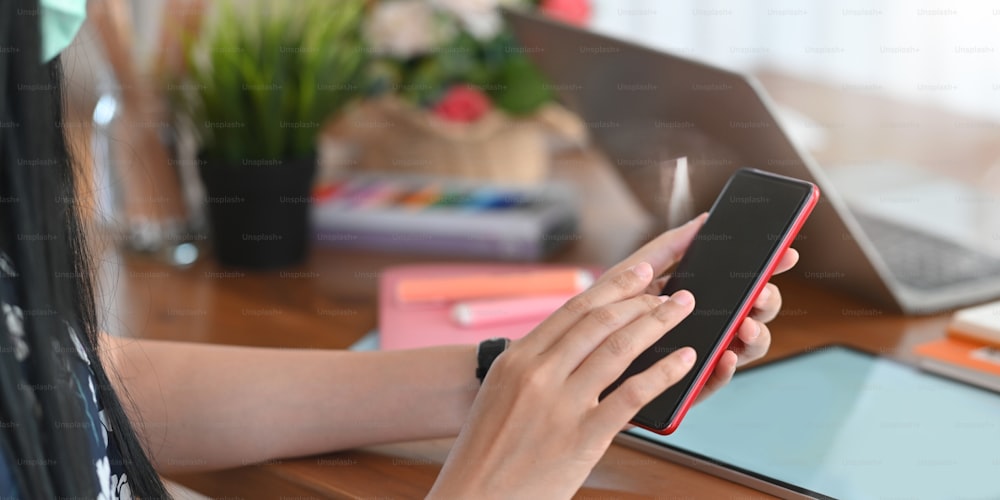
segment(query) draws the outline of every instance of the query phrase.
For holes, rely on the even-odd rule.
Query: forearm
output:
[[[104,360],[115,386],[126,389],[135,407],[124,397],[123,401],[160,472],[235,466],[281,457],[298,456],[379,443],[457,435],[476,393],[474,346],[456,346],[407,351],[362,353],[321,350],[267,349],[153,341],[124,340],[106,337]]]

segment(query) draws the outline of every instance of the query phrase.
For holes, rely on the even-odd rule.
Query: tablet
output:
[[[937,376],[895,361],[840,346],[830,346],[740,371],[728,386],[692,409],[685,421],[673,435],[661,436],[638,428],[622,433],[617,441],[784,498],[899,499],[1000,499],[1000,394]]]

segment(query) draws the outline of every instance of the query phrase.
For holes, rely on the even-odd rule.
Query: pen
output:
[[[571,294],[560,294],[556,295],[546,295],[501,299],[488,299],[459,302],[452,307],[452,319],[460,326],[470,328],[512,323],[544,318],[555,311],[574,296]]]

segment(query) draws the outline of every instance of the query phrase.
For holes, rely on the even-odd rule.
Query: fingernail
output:
[[[658,300],[662,303],[663,303],[670,299],[670,297],[666,295],[660,295],[662,296],[657,296]]]
[[[763,288],[759,295],[757,300],[758,302],[762,302],[766,301],[771,293],[771,291],[769,287],[764,287],[766,288]]]
[[[647,263],[643,262],[638,264],[631,267],[632,272],[638,277],[643,280],[648,280],[652,278],[652,267]]]
[[[685,347],[681,349],[680,357],[681,361],[688,365],[693,364],[696,358],[696,354],[693,348],[689,347]]]
[[[761,325],[757,321],[753,321],[754,327],[754,331],[750,334],[749,339],[751,341],[756,340],[759,336],[761,332]]]
[[[671,296],[671,300],[685,306],[689,306],[694,303],[694,299],[693,295],[689,292],[685,290],[680,291],[676,292]]]

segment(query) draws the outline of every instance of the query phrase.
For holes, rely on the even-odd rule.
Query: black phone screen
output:
[[[642,409],[632,422],[656,429],[663,429],[675,418],[699,373],[706,369],[706,364],[716,349],[726,348],[718,345],[737,320],[739,312],[759,281],[767,279],[763,274],[777,252],[784,237],[791,229],[810,197],[812,188],[811,184],[750,169],[742,169],[732,176],[710,211],[709,216],[669,279],[661,293],[670,294],[683,289],[689,290],[695,297],[696,302],[694,311],[636,359],[616,382],[605,391],[605,395],[622,383],[626,378],[643,371],[673,351],[685,346],[693,347],[697,353],[696,364],[685,377]]]

